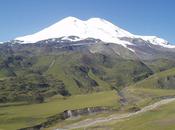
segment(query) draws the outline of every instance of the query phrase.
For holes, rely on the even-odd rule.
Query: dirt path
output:
[[[72,124],[64,127],[64,130],[70,130],[74,129],[83,128],[95,125],[99,123],[103,123],[108,122],[113,120],[117,120],[119,121],[129,117],[131,117],[135,115],[143,113],[154,109],[158,107],[172,102],[175,101],[175,98],[171,98],[167,99],[162,99],[162,100],[155,103],[151,105],[147,106],[143,108],[139,111],[130,113],[121,114],[117,114],[111,115],[107,117],[103,117],[94,119],[88,119],[81,121],[77,123]],[[54,129],[57,130],[62,130],[58,128],[59,129]]]

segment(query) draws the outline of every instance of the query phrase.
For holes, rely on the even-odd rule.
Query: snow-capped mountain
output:
[[[85,21],[83,21],[77,18],[73,17],[67,17],[51,26],[44,29],[34,34],[21,37],[17,37],[15,40],[19,41],[22,43],[35,43],[39,41],[56,38],[64,38],[64,40],[80,41],[81,40],[89,38],[99,39],[104,42],[109,43],[114,43],[122,45],[126,47],[128,46],[126,45],[133,45],[135,44],[130,41],[126,40],[126,38],[135,39],[140,39],[146,42],[150,43],[154,45],[157,45],[169,48],[174,48],[174,46],[170,45],[169,44],[166,40],[159,38],[155,36],[143,36],[135,35],[125,30],[120,28],[109,22],[103,19],[97,18],[92,18]],[[70,39],[69,37],[71,36],[76,36],[76,38],[74,39]]]

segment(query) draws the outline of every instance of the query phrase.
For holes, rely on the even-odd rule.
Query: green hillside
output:
[[[139,82],[134,85],[134,87],[151,88],[155,88],[170,89],[174,89],[175,87],[175,68],[173,68],[171,69],[157,73],[147,78],[142,81]]]
[[[17,50],[11,48],[8,50],[12,49],[9,53],[9,55],[5,55],[8,48],[1,48],[5,50],[0,53],[5,57],[1,58],[0,67],[0,77],[1,81],[0,90],[0,98],[2,103],[7,102],[25,101],[30,102],[35,102],[35,99],[41,98],[45,98],[44,100],[55,95],[60,95],[67,96],[79,94],[96,92],[110,90],[114,89],[119,90],[123,87],[129,85],[145,78],[152,74],[153,72],[148,66],[141,61],[134,59],[125,59],[117,55],[112,55],[97,53],[92,53],[85,49],[81,50],[72,51],[60,50],[53,50],[53,47],[44,48],[40,48],[33,46],[27,47],[20,47],[19,51],[17,45]],[[14,92],[14,87],[16,88]]]

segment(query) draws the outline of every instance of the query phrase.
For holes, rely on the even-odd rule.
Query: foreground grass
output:
[[[0,130],[15,130],[19,128],[30,126],[37,124],[43,121],[48,117],[61,112],[68,109],[76,109],[88,107],[102,106],[106,106],[115,107],[115,108],[119,107],[118,100],[119,99],[116,95],[116,91],[108,91],[106,92],[102,92],[84,95],[71,96],[71,97],[65,99],[61,98],[55,98],[48,102],[40,104],[22,105],[18,106],[0,107]]]
[[[105,130],[106,128],[109,130],[174,130],[175,128],[175,112],[174,110],[175,106],[175,102],[168,104],[164,106],[162,106],[154,110],[147,112],[143,114],[132,117],[128,119],[117,122],[118,121],[113,121],[109,123],[103,124],[105,123],[89,128],[85,129],[88,130]],[[80,129],[78,130],[82,130],[84,129]]]

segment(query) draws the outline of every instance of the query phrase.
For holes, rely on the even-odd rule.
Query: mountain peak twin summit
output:
[[[22,43],[35,43],[44,40],[58,38],[64,38],[64,40],[80,41],[89,38],[98,39],[106,43],[112,43],[119,44],[125,47],[129,45],[135,45],[135,44],[132,40],[134,39],[141,40],[148,43],[155,45],[161,46],[167,48],[175,48],[175,46],[169,44],[169,42],[163,39],[159,38],[155,36],[145,36],[135,35],[123,29],[122,29],[106,20],[99,18],[91,18],[85,21],[79,19],[74,17],[67,17],[48,27],[38,32],[31,35],[24,36],[15,38],[16,41],[20,41]],[[76,38],[74,39],[70,39],[69,37],[71,36],[76,36]]]

